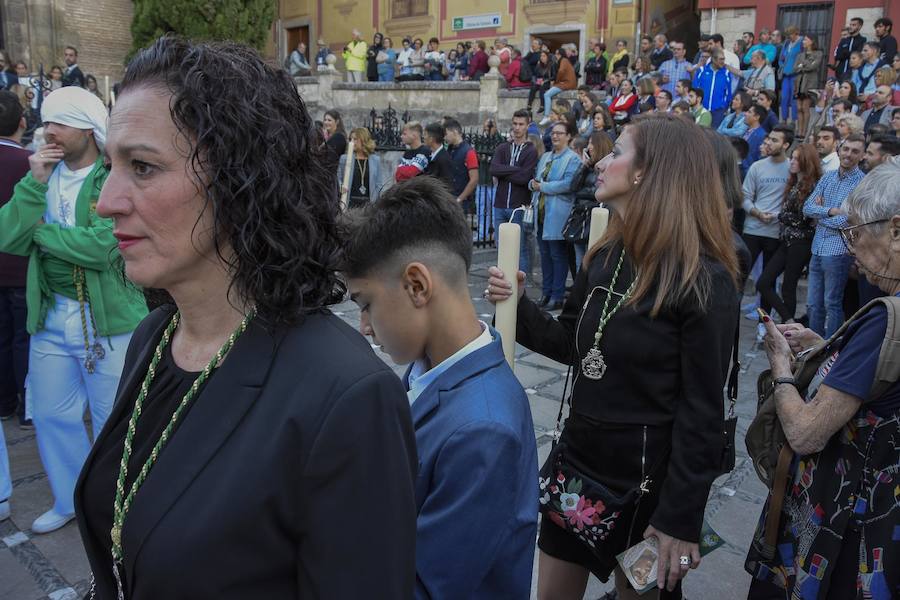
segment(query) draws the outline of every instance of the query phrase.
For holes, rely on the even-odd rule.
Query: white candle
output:
[[[354,144],[352,138],[348,143],[345,164],[345,169],[343,177],[343,184],[342,186],[345,191],[342,192],[340,201],[341,211],[346,210],[348,204],[349,192],[353,170]],[[361,182],[364,186],[367,182]]]
[[[110,92],[110,98],[112,107],[113,106],[115,106],[116,100],[116,95],[114,90]]]
[[[601,207],[592,208],[591,217],[591,222],[588,245],[588,249],[592,248],[602,237],[606,230],[608,225],[609,213],[608,209]]]
[[[521,227],[515,223],[503,223],[499,226],[498,245],[498,266],[512,286],[512,294],[508,299],[496,303],[495,327],[501,336],[504,355],[511,368],[514,368],[515,357],[516,322],[518,299],[518,278],[521,235]]]
[[[104,79],[104,98],[106,101],[110,101],[110,85],[109,76],[105,74]]]

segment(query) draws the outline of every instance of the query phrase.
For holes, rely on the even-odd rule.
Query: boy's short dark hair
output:
[[[578,86],[577,91],[589,93],[593,91],[593,89],[591,86],[583,84],[583,85]]]
[[[688,90],[692,87],[692,83],[691,79],[684,78],[686,79],[680,79],[676,82],[681,84],[683,88],[688,89]]]
[[[462,209],[443,183],[431,176],[420,176],[392,186],[382,193],[377,203],[368,204],[363,208],[352,212],[348,218],[348,235],[344,253],[342,270],[347,277],[354,278],[366,277],[377,270],[394,268],[394,263],[420,261],[438,272],[451,284],[467,286],[467,276],[472,260],[472,234]]]
[[[788,125],[778,125],[772,129],[772,133],[778,133],[782,134],[784,141],[788,146],[792,145],[795,137],[795,132],[794,128]]]
[[[8,90],[0,90],[0,136],[8,137],[14,135],[18,129],[23,113],[23,108],[16,94]]]
[[[567,111],[571,109],[571,104],[568,100],[564,99],[553,99],[553,105],[563,108]]]
[[[437,122],[433,122],[428,124],[425,128],[425,134],[434,140],[436,143],[441,144],[444,142],[445,133],[445,129],[441,123]]]
[[[658,92],[658,95],[665,95],[668,99],[670,102],[674,99],[672,93],[667,90],[663,89]]]
[[[728,136],[729,141],[741,160],[745,159],[749,153],[749,145],[747,141],[740,137],[734,136]]]
[[[880,146],[880,153],[892,156],[897,156],[900,152],[900,139],[891,135],[881,134],[872,137],[869,143],[878,143]]]
[[[458,120],[454,118],[449,118],[444,120],[443,126],[445,131],[449,131],[451,130],[462,133],[462,127]]]
[[[819,134],[825,132],[831,134],[835,140],[840,140],[840,133],[836,127],[829,125],[827,125],[820,128],[818,132]]]
[[[692,87],[691,87],[689,91],[689,93],[693,92],[697,97],[701,99],[704,98],[704,92],[702,88]]]
[[[762,124],[767,118],[768,116],[768,110],[764,107],[757,103],[753,103],[748,109],[748,111],[752,111],[756,114]]]
[[[512,117],[513,119],[518,118],[524,118],[527,122],[531,123],[531,112],[527,109],[518,109],[513,113]]]

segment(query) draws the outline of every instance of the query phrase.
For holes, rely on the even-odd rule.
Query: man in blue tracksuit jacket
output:
[[[730,105],[732,97],[732,75],[725,67],[725,55],[722,49],[717,48],[712,51],[710,60],[694,77],[693,87],[704,90],[703,105],[712,115],[712,122],[711,127],[715,129],[720,125]]]

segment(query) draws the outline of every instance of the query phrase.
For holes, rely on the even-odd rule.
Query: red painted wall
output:
[[[817,0],[782,0],[778,1],[766,0],[754,3],[747,0],[698,0],[698,9],[703,10],[729,8],[756,8],[756,31],[762,28],[774,29],[776,25],[778,7],[783,5],[815,3]],[[834,0],[834,18],[832,26],[831,46],[825,52],[832,52],[840,37],[840,29],[847,23],[846,12],[849,9],[884,7],[886,16],[893,20],[895,38],[900,32],[900,0]],[[871,29],[871,23],[866,23],[866,29]]]

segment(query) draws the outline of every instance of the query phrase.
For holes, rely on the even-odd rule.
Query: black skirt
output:
[[[573,458],[591,472],[585,474],[605,486],[616,495],[623,495],[628,491],[639,486],[642,480],[643,426],[630,424],[601,423],[573,412],[565,422],[561,437]],[[650,493],[642,497],[632,522],[620,524],[631,529],[627,544],[599,546],[596,552],[548,519],[542,519],[538,544],[541,551],[555,558],[585,567],[601,581],[606,582],[616,565],[616,556],[641,540],[658,503],[660,490],[667,471],[669,452],[671,448],[671,429],[667,426],[648,426],[644,472],[651,474]]]

